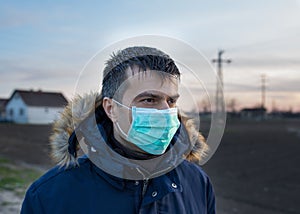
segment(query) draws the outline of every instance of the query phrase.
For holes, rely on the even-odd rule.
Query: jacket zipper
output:
[[[142,198],[143,198],[146,192],[148,185],[148,180],[150,179],[145,179],[143,182],[142,194]]]
[[[143,199],[147,189],[148,185],[148,179],[144,179],[143,182],[142,193],[140,202],[139,206],[139,210],[138,213],[140,214],[143,212],[142,209],[143,211],[142,206]]]

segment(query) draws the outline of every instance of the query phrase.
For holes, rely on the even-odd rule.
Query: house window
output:
[[[11,117],[13,117],[13,113],[14,113],[12,108],[11,110],[10,108],[9,113]]]
[[[25,109],[21,108],[19,110],[19,115],[22,116],[24,115],[24,110]]]

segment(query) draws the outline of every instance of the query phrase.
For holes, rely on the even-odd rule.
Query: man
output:
[[[67,106],[61,117],[54,125],[54,133],[51,137],[52,153],[53,158],[58,162],[58,166],[52,169],[31,185],[26,194],[22,208],[21,213],[170,213],[215,213],[215,200],[213,190],[208,177],[197,164],[206,152],[207,148],[203,138],[186,117],[180,114],[177,108],[177,101],[180,95],[178,91],[180,76],[180,72],[172,59],[160,50],[148,47],[131,47],[120,51],[108,60],[103,73],[102,89],[101,94],[91,94],[77,98]],[[77,159],[78,142],[85,155]]]

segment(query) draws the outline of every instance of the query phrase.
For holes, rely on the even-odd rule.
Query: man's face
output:
[[[147,70],[144,72],[138,72],[138,67],[128,70],[128,79],[121,85],[119,89],[116,93],[121,93],[121,99],[118,100],[124,105],[130,108],[133,106],[143,108],[167,109],[176,107],[176,103],[179,97],[178,90],[178,86],[179,80],[173,76],[168,74],[156,71]],[[130,110],[117,104],[113,107],[117,115],[117,120],[121,129],[127,134],[130,127],[132,121],[131,110]],[[117,140],[125,140],[123,135],[121,135],[115,128],[115,136]]]

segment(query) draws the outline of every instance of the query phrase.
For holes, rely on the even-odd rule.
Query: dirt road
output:
[[[299,166],[300,160],[300,137],[299,133],[300,129],[300,121],[266,121],[262,122],[248,121],[229,121],[221,143],[213,158],[203,167],[210,176],[214,184],[217,197],[219,210],[223,211],[218,213],[239,213],[248,214],[252,213],[273,214],[287,213],[294,214],[299,213],[300,207],[299,199],[300,191],[300,170]]]

